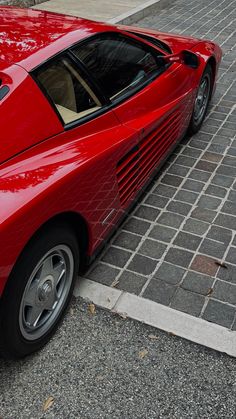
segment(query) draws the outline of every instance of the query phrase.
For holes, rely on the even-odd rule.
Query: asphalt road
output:
[[[0,419],[54,418],[59,419],[138,418],[142,419],[173,418],[236,418],[236,361],[226,355],[215,352],[131,320],[97,309],[95,314],[91,314],[87,304],[79,300],[74,301],[62,326],[52,341],[39,353],[20,362],[7,362],[0,359]],[[49,397],[53,397],[53,404],[44,413],[43,408]]]

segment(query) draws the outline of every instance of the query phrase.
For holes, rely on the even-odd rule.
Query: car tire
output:
[[[188,135],[192,135],[198,132],[204,120],[209,104],[211,98],[213,78],[211,66],[207,65],[203,74],[200,81],[195,99],[193,111],[188,129]]]
[[[10,277],[1,301],[0,322],[0,354],[5,358],[18,359],[41,349],[49,340],[54,333],[70,301],[79,266],[79,250],[76,238],[69,226],[54,226],[38,234],[29,244],[23,252],[15,266]]]

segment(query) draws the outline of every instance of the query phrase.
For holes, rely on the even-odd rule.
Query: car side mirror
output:
[[[158,56],[158,62],[160,65],[164,65],[174,63],[179,63],[184,64],[194,69],[198,68],[200,63],[198,55],[188,50],[184,50],[176,54],[174,54],[163,56]]]

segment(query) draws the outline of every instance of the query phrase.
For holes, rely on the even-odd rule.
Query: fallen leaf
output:
[[[74,309],[72,308],[70,308],[70,315],[73,316],[74,314]]]
[[[143,350],[139,352],[138,357],[139,355],[139,359],[143,359],[148,353],[148,350],[147,349],[143,349]]]
[[[113,281],[111,285],[111,287],[116,287],[118,285],[119,281],[119,279],[117,279]]]
[[[122,319],[126,319],[127,318],[127,314],[125,313],[118,313],[119,315]]]
[[[92,303],[91,302],[88,306],[89,313],[90,312],[93,316],[96,312],[96,309],[94,304]]]
[[[54,403],[54,399],[51,395],[45,402],[43,407],[43,411],[46,412]]]
[[[149,337],[148,338],[152,340],[156,340],[160,338],[159,337],[155,335],[151,334],[147,336]]]
[[[209,288],[207,294],[206,295],[208,296],[212,294],[213,290],[213,288]]]
[[[215,261],[215,264],[221,267],[228,269],[227,264],[226,266],[225,262],[221,261]]]
[[[169,334],[168,332],[169,336],[174,336],[172,337],[176,336],[173,332],[169,332]]]

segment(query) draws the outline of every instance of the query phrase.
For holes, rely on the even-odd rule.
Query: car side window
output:
[[[69,58],[65,57],[60,57],[37,70],[35,76],[59,112],[65,124],[70,123],[88,115],[100,109],[102,105],[90,86]]]
[[[105,94],[112,100],[117,98],[143,84],[154,76],[159,74],[161,69],[156,56],[155,52],[145,45],[128,38],[124,36],[120,36],[116,34],[108,34],[100,37],[91,39],[84,43],[73,48],[73,52],[77,57],[87,68],[93,76],[97,79]]]

